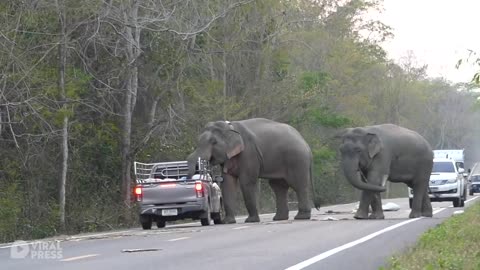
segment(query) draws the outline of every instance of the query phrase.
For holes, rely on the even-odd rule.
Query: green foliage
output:
[[[329,77],[328,74],[321,72],[306,72],[304,73],[303,73],[300,79],[300,84],[301,82],[300,88],[304,90],[306,92],[314,90],[316,88],[321,88],[326,86]]]
[[[471,270],[480,268],[480,233],[478,229],[480,225],[480,204],[476,204],[466,209],[464,213],[452,217],[436,227],[429,230],[422,235],[416,245],[407,253],[393,257],[389,267],[384,269],[400,270],[431,269],[460,269]]]
[[[19,234],[20,230],[19,231],[22,206],[22,199],[19,191],[16,184],[11,184],[6,186],[4,185],[0,186],[0,242],[7,242],[14,241]]]
[[[308,123],[315,126],[321,126],[333,128],[340,128],[345,127],[352,123],[352,120],[344,116],[338,114],[327,108],[308,108],[301,116],[296,118],[292,119],[291,123],[294,124],[304,123]]]

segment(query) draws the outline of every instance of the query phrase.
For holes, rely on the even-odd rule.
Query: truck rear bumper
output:
[[[152,205],[141,205],[140,214],[143,215],[148,215],[153,216],[157,218],[161,218],[167,221],[171,221],[188,218],[196,219],[200,217],[207,209],[207,204],[203,202],[186,202],[188,203],[178,204]],[[163,216],[161,211],[165,209],[177,209],[177,215],[173,215]]]

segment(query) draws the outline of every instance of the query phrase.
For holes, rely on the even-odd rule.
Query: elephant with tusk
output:
[[[386,181],[397,182],[402,182],[413,189],[413,198],[412,209],[409,217],[414,218],[422,216],[432,217],[432,207],[428,193],[429,179],[433,165],[433,152],[429,143],[417,132],[392,124],[381,124],[372,126],[348,128],[339,133],[337,137],[343,139],[340,146],[341,160],[341,167],[346,178],[352,185],[362,191],[359,207],[354,217],[358,219],[384,219],[381,201],[380,193],[386,190],[384,186]],[[368,217],[370,204],[372,209],[372,214]]]
[[[259,177],[268,180],[276,198],[276,213],[273,220],[287,220],[289,215],[287,196],[288,190],[291,186],[296,193],[298,202],[298,212],[294,219],[311,219],[311,206],[309,196],[309,191],[312,186],[312,154],[309,146],[297,130],[289,125],[262,118],[254,118],[240,121],[219,121],[207,123],[203,131],[199,136],[196,149],[187,159],[189,163],[189,174],[194,175],[196,161],[200,158],[207,160],[213,165],[221,165],[223,173],[222,192],[225,215],[224,223],[235,223],[235,205],[236,183],[239,182],[246,207],[248,212],[248,216],[245,222],[260,222],[257,210],[257,181]]]

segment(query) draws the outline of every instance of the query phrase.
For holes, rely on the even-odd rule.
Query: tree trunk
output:
[[[66,187],[68,164],[68,127],[69,119],[66,113],[67,109],[65,85],[65,73],[67,57],[66,52],[66,33],[65,10],[65,5],[64,0],[57,0],[56,4],[58,12],[61,34],[61,41],[59,45],[59,89],[62,105],[62,112],[64,115],[63,120],[61,152],[62,150],[62,162],[60,178],[59,193],[59,210],[61,231],[65,231],[65,215],[66,193]]]
[[[122,147],[122,192],[125,205],[129,208],[131,201],[131,150],[132,116],[135,107],[138,88],[138,73],[137,60],[140,54],[140,29],[137,25],[139,3],[135,0],[131,0],[129,5],[124,8],[124,16],[126,45],[127,53],[126,52],[128,66],[127,67],[127,87],[125,92],[124,107],[124,115]]]

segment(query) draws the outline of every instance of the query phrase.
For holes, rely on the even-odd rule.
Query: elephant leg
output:
[[[430,173],[429,171],[425,171],[416,175],[412,182],[413,190],[413,194],[412,209],[409,215],[409,218],[416,218],[421,216],[432,217],[432,208],[428,194],[428,189]]]
[[[272,180],[272,179],[268,181],[270,185],[275,194],[276,200],[276,213],[274,217],[273,216],[273,220],[288,220],[289,211],[288,206],[287,196],[289,187],[285,180]]]
[[[368,218],[371,219],[384,219],[384,215],[382,205],[380,192],[375,192],[372,197],[371,205],[372,211]]]
[[[236,223],[235,215],[236,195],[236,178],[227,174],[223,175],[224,180],[221,185],[221,189],[223,201],[225,212],[225,216],[223,222],[225,224],[229,224]]]
[[[293,188],[296,193],[297,197],[298,205],[298,212],[294,218],[296,220],[303,220],[311,218],[311,208],[312,208],[309,197],[309,190],[311,189],[310,178],[310,162],[302,159],[292,160],[290,162],[291,168],[286,179],[287,184]]]
[[[248,212],[248,216],[245,221],[246,223],[259,222],[260,220],[257,209],[257,178],[249,176],[240,176],[240,184],[246,208]]]
[[[359,207],[357,210],[356,214],[354,216],[355,219],[368,219],[369,208],[371,203],[372,202],[374,193],[369,191],[362,191],[360,200]]]
[[[433,217],[433,211],[430,199],[428,193],[428,191],[425,191],[423,196],[422,211],[422,216],[429,217]]]

